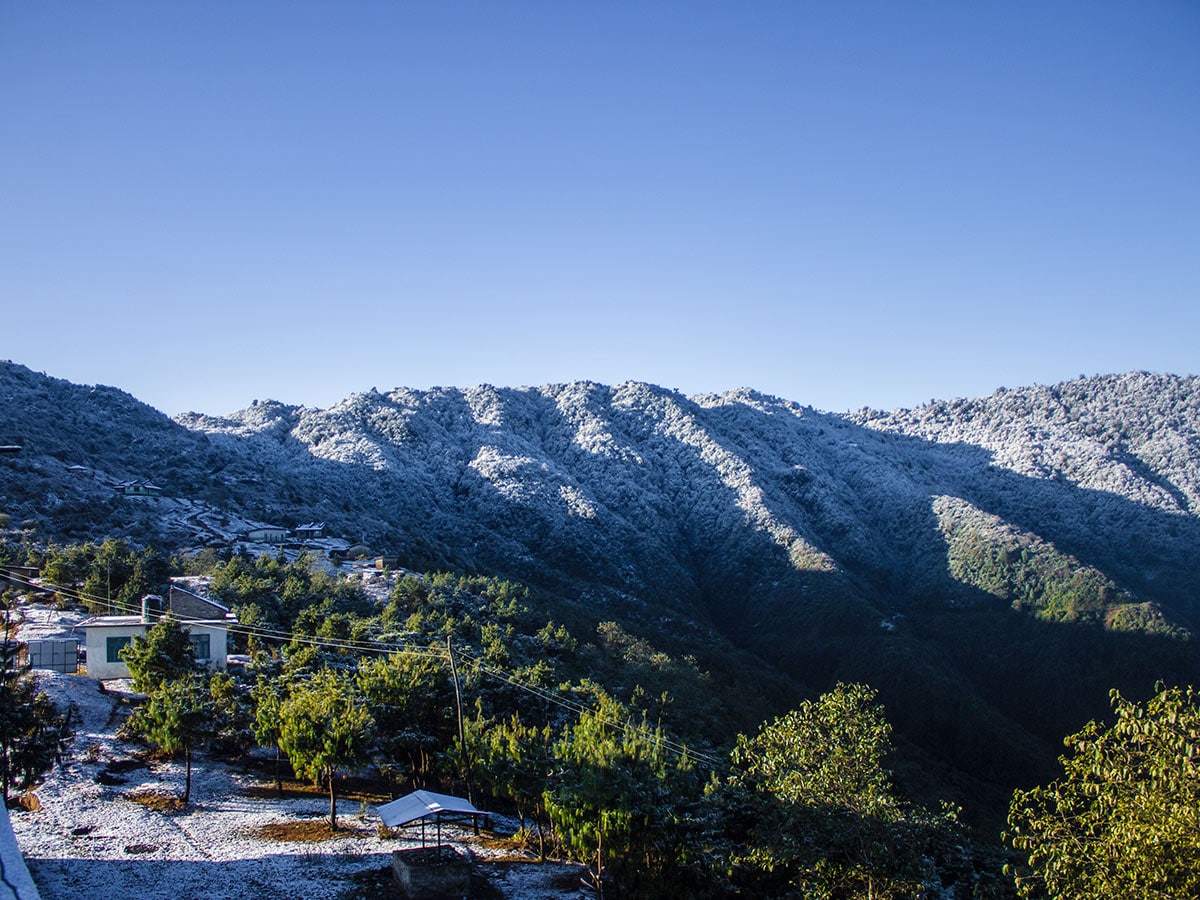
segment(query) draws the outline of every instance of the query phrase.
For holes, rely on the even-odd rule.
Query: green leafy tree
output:
[[[198,668],[188,630],[173,618],[164,617],[152,626],[144,636],[135,636],[128,645],[119,652],[128,667],[136,689],[149,694],[154,692],[166,682],[196,672]]]
[[[396,781],[407,780],[415,786],[423,786],[434,773],[438,749],[448,744],[456,735],[453,691],[442,661],[430,655],[397,653],[361,663],[356,674],[356,683],[377,726],[376,751],[383,773]]]
[[[301,612],[314,608],[319,618],[340,612],[368,616],[372,611],[372,605],[360,584],[333,576],[313,566],[311,558],[304,554],[291,564],[281,557],[262,556],[252,560],[239,555],[218,566],[213,572],[210,593],[235,609],[240,618],[245,608],[256,607],[251,615],[261,624],[289,628],[296,624]]]
[[[1065,775],[1048,786],[1013,793],[1007,839],[1015,849],[1028,854],[1028,865],[1012,871],[1021,897],[1134,899],[1200,897],[1200,694],[1193,688],[1166,687],[1159,685],[1156,695],[1142,705],[1111,693],[1115,722],[1107,728],[1094,721],[1064,741],[1071,754],[1061,757]]]
[[[281,706],[280,744],[298,775],[312,780],[314,784],[326,783],[329,791],[331,829],[336,830],[336,775],[339,768],[353,767],[366,761],[373,737],[374,722],[352,680],[328,670],[321,670],[306,683],[296,685]]]
[[[734,851],[732,860],[739,879],[758,891],[824,898],[858,897],[889,898],[932,896],[943,893],[967,863],[961,855],[962,838],[954,809],[935,813],[901,802],[882,763],[891,749],[891,730],[873,689],[863,684],[838,684],[835,689],[767,724],[753,737],[739,736],[732,757],[734,768],[727,804],[749,823],[736,842],[747,849]]]
[[[172,754],[184,753],[186,769],[185,786],[182,802],[186,805],[190,798],[192,752],[194,747],[210,736],[215,707],[209,686],[201,675],[189,674],[180,678],[160,683],[146,705],[139,711],[133,724],[135,729],[162,751]]]
[[[214,672],[208,680],[214,713],[212,725],[212,751],[230,755],[243,755],[256,743],[253,731],[255,709],[245,684],[226,672]]]
[[[43,579],[53,585],[66,588],[74,588],[86,578],[91,564],[90,545],[52,545],[47,548],[40,567],[40,574]]]
[[[891,750],[891,728],[872,688],[861,684],[838,684],[834,690],[804,704],[762,728],[755,738],[739,737],[733,758],[760,789],[789,804],[835,805],[866,814],[893,804],[888,773],[883,766],[884,757]]]

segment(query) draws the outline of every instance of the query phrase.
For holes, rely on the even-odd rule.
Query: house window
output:
[[[190,638],[192,646],[194,658],[198,661],[206,661],[210,659],[210,635],[204,634],[202,635],[192,635]]]
[[[122,663],[123,661],[119,655],[122,648],[130,644],[131,640],[131,636],[106,637],[106,655],[108,663]]]

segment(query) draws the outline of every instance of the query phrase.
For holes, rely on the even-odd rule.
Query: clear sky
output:
[[[113,384],[166,412],[230,412],[261,398],[320,407],[372,387],[646,380],[691,394],[747,386],[825,409],[889,408],[1102,372],[1142,369],[1188,374],[1200,372],[1200,4],[1187,0],[1048,2],[545,0],[541,2],[40,2],[0,2],[0,356],[75,382]]]

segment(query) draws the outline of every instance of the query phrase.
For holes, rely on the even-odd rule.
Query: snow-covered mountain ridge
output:
[[[70,474],[72,465],[113,478],[151,478],[171,498],[206,504],[229,518],[287,525],[322,520],[334,534],[399,558],[404,566],[475,571],[522,580],[665,643],[718,633],[811,686],[857,677],[878,685],[894,707],[898,729],[936,736],[949,727],[928,696],[975,710],[965,727],[997,734],[998,755],[1028,739],[1053,745],[1084,711],[1104,710],[1109,686],[1148,690],[1154,678],[1200,680],[1196,653],[1200,590],[1193,563],[1200,554],[1200,379],[1133,372],[999,392],[988,397],[931,403],[914,410],[833,414],[748,390],[692,397],[643,383],[373,390],[320,410],[266,401],[223,417],[190,414],[171,420],[116,389],[75,385],[0,363],[0,443],[20,443],[24,451],[0,464],[0,494],[10,530],[26,522],[75,540],[116,530],[146,539],[185,544],[196,536],[154,513],[168,501],[118,499],[99,479]]]

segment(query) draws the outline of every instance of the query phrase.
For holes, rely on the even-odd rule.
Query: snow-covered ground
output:
[[[38,672],[40,687],[62,707],[75,709],[75,735],[69,753],[35,790],[41,809],[11,811],[13,831],[43,899],[135,896],[140,900],[254,898],[287,900],[379,896],[377,888],[354,884],[353,876],[389,867],[393,850],[419,845],[419,841],[379,837],[379,817],[356,801],[339,801],[339,824],[346,830],[336,838],[315,842],[266,839],[257,833],[264,825],[323,819],[328,813],[328,799],[319,794],[279,799],[262,789],[271,783],[234,765],[200,756],[194,758],[191,802],[185,810],[160,812],[128,799],[130,794],[145,791],[182,794],[184,779],[183,761],[143,761],[134,756],[139,748],[119,740],[114,733],[130,710],[129,697],[117,683],[102,692],[98,683],[83,676]],[[502,898],[579,897],[578,868],[560,864],[537,865],[489,847],[486,835],[478,839],[468,830],[443,825],[443,837],[470,849],[477,862],[476,870]]]
[[[84,639],[84,631],[75,627],[88,618],[90,614],[81,610],[61,610],[49,605],[41,604],[32,604],[21,607],[22,620],[19,625],[16,637],[21,641],[44,640],[64,640],[75,639],[82,643]]]

